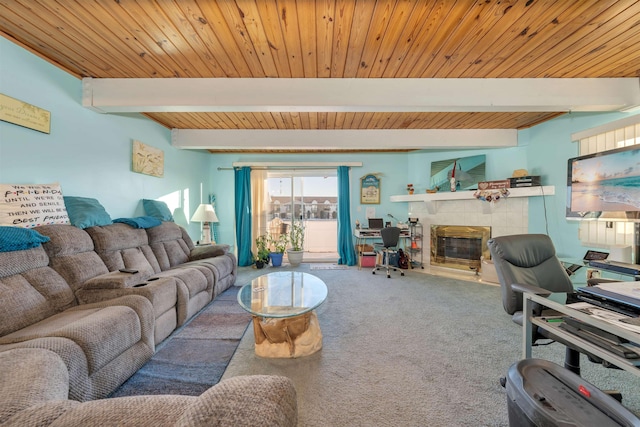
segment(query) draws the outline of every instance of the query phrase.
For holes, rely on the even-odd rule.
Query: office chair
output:
[[[519,325],[523,325],[523,292],[528,292],[540,295],[547,296],[551,293],[567,293],[567,303],[576,301],[573,285],[564,267],[556,256],[555,248],[550,238],[543,234],[527,234],[496,237],[491,239],[487,242],[501,287],[502,300],[505,311],[512,316],[512,320]],[[580,365],[579,352],[557,337],[542,328],[534,326],[533,339],[534,346],[538,339],[550,339],[566,345],[565,367],[580,376]],[[534,315],[548,314],[547,310],[536,304],[534,308]]]
[[[398,246],[401,230],[397,227],[385,227],[380,230],[382,241],[382,243],[374,243],[374,251],[378,254],[382,254],[383,261],[382,265],[377,263],[371,273],[373,274],[382,267],[386,270],[387,278],[390,278],[390,268],[397,272],[397,268],[389,264],[391,255],[398,253],[397,246]],[[401,270],[401,276],[404,276],[404,272]]]

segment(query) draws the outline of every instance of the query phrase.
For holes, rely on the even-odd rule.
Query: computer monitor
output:
[[[369,218],[368,221],[368,228],[371,229],[382,229],[384,225],[383,223],[383,219],[381,218]]]

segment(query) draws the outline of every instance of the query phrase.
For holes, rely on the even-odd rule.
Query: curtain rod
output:
[[[253,169],[287,169],[291,170],[308,169],[334,169],[339,166],[362,167],[363,163],[361,162],[299,162],[301,163],[293,162],[234,162],[231,167],[218,167],[217,170],[233,170],[238,167],[250,167]]]

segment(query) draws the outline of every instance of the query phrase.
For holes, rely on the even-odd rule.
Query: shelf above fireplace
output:
[[[446,192],[433,193],[429,194],[427,193],[408,195],[396,195],[390,196],[390,202],[428,202],[439,201],[458,200],[475,199],[474,195],[475,191],[471,190],[466,191]],[[536,186],[534,187],[528,187],[510,188],[508,198],[519,197],[530,197],[550,195],[555,195],[555,186]]]

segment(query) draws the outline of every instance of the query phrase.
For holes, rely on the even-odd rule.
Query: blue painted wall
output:
[[[0,92],[50,111],[52,116],[51,134],[44,134],[0,121],[0,183],[60,183],[64,194],[97,198],[113,217],[142,215],[141,198],[165,198],[173,206],[185,205],[185,216],[189,218],[200,202],[201,193],[205,201],[210,194],[216,195],[216,209],[220,222],[217,228],[219,242],[233,243],[235,239],[233,191],[233,171],[217,168],[230,168],[233,162],[283,161],[362,162],[364,166],[351,169],[351,189],[352,221],[364,221],[366,208],[373,206],[380,217],[390,214],[399,219],[407,218],[407,203],[389,203],[389,195],[406,194],[406,183],[412,183],[422,193],[429,185],[431,161],[480,154],[487,155],[486,178],[492,180],[508,178],[515,169],[527,169],[532,175],[542,175],[544,184],[556,186],[556,196],[530,199],[529,227],[531,232],[549,233],[562,256],[581,256],[585,249],[578,242],[577,223],[566,221],[564,210],[567,159],[577,154],[577,146],[570,141],[570,134],[627,116],[621,113],[570,114],[519,132],[519,146],[505,149],[450,151],[445,150],[404,153],[382,153],[283,155],[219,154],[174,149],[170,144],[170,131],[139,114],[102,115],[81,106],[81,81],[0,37]],[[133,138],[163,150],[165,155],[164,179],[131,172],[131,143]],[[368,173],[380,173],[381,181],[381,205],[362,205],[359,201],[359,178]],[[194,240],[200,237],[200,224],[188,224],[183,220]]]
[[[170,144],[170,130],[138,114],[107,115],[97,113],[83,107],[81,101],[81,80],[57,68],[0,36],[0,93],[39,107],[51,112],[51,134],[46,134],[5,122],[0,121],[0,182],[16,184],[41,184],[59,182],[64,195],[97,198],[113,218],[144,215],[140,199],[165,197],[173,208],[183,202],[188,218],[194,212],[200,201],[200,189],[202,184],[205,194],[210,193],[209,154],[175,149]],[[165,158],[164,179],[131,172],[131,147],[133,138],[163,150]],[[191,238],[200,239],[200,223],[187,225]]]

